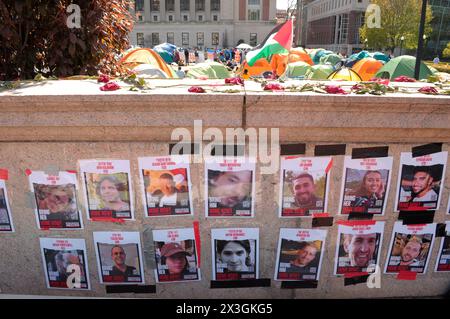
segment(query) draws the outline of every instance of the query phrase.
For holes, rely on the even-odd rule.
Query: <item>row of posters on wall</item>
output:
[[[211,230],[212,264],[212,279],[218,281],[259,279],[259,228],[227,228]],[[327,230],[317,229],[295,229],[281,228],[279,238],[274,277],[275,281],[319,281],[326,242]],[[144,270],[140,236],[139,232],[93,232],[100,282],[104,284],[144,284]],[[154,272],[157,283],[201,281],[198,241],[193,228],[153,230],[153,242],[156,266]],[[381,245],[383,240],[384,221],[372,221],[363,225],[339,224],[334,270],[334,276],[364,272],[371,273],[377,271],[375,266],[380,264]],[[40,238],[40,243],[46,279],[47,287],[65,289],[71,288],[86,290],[91,289],[85,239]],[[436,224],[418,225],[404,225],[400,222],[396,222],[394,228],[384,272],[390,274],[406,271],[422,274],[426,273],[435,237]],[[436,272],[450,272],[450,220],[446,225],[446,236],[442,239],[435,268]],[[79,276],[78,287],[71,286],[73,270],[77,267]]]
[[[193,216],[192,184],[190,174],[190,156],[139,157],[139,173],[143,205],[146,217],[167,216]],[[130,170],[130,162],[126,160],[80,160],[79,167],[83,189],[82,196],[89,220],[104,220],[113,219],[134,220],[133,193]],[[279,218],[304,217],[327,211],[330,174],[333,164],[333,157],[282,156],[280,176]],[[254,217],[255,195],[255,161],[242,157],[214,158],[205,162],[205,217]],[[63,171],[54,173],[26,170],[34,199],[37,224],[40,229],[83,229],[83,222],[78,195],[77,171]],[[393,157],[355,159],[346,155],[339,207],[339,214],[362,213],[381,215],[385,214],[393,162]],[[411,153],[401,153],[399,175],[395,200],[395,211],[430,211],[439,209],[443,191],[448,152],[441,152],[413,158]],[[5,180],[0,173],[0,231],[13,231],[12,222]],[[450,200],[446,214],[450,214]]]

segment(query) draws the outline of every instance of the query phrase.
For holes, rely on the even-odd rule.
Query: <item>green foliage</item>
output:
[[[67,12],[67,7],[74,1],[68,0],[1,0],[0,5],[0,80],[33,79],[38,73],[45,77],[54,76],[62,77],[74,75],[95,75],[99,72],[113,75],[123,72],[117,62],[118,55],[129,47],[127,35],[132,29],[132,19],[129,13],[130,0],[80,0],[75,2],[81,8],[81,28],[68,28],[67,23],[68,18],[73,12]]]
[[[404,49],[417,49],[422,0],[372,0],[371,3],[378,5],[381,9],[381,28],[368,28],[366,23],[360,30],[360,38],[362,43],[368,38],[368,47],[378,49],[388,49],[392,51],[397,47],[401,47],[401,37],[405,36],[402,45]],[[425,35],[429,36],[432,31],[431,25],[432,17],[432,9],[428,4],[426,18]]]
[[[450,59],[450,42],[448,43],[447,44],[447,45],[443,52],[443,57],[447,59]]]

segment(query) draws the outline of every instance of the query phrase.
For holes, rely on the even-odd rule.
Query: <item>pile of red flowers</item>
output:
[[[416,82],[416,80],[412,78],[405,76],[400,76],[396,78],[395,77],[394,82]]]
[[[435,95],[439,94],[439,93],[436,88],[428,86],[426,86],[421,88],[417,91],[424,94],[428,94]]]
[[[98,83],[105,83],[105,85],[101,87],[100,88],[101,91],[113,91],[117,90],[121,88],[118,84],[114,82],[110,82],[110,79],[108,75],[101,74],[97,79]]]
[[[263,91],[284,91],[284,87],[281,85],[277,83],[269,83],[265,85],[263,89],[265,90]]]
[[[193,93],[206,93],[205,89],[201,88],[203,87],[195,86],[193,86],[189,88],[188,91],[188,92]]]
[[[235,78],[226,78],[225,80],[225,84],[238,85],[244,85],[244,81],[243,79],[238,77],[233,77]]]
[[[348,93],[340,87],[338,86],[332,85],[328,85],[326,86],[325,87],[325,91],[329,94],[342,94],[344,95]]]

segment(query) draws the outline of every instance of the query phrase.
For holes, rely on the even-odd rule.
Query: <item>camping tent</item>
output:
[[[307,72],[306,76],[308,79],[317,80],[326,80],[330,74],[334,72],[334,70],[333,66],[326,64],[322,65],[318,64],[320,65],[315,65],[311,67],[311,69]]]
[[[198,78],[219,79],[223,79],[231,77],[231,73],[223,64],[216,62],[207,62],[203,63],[199,63],[194,66],[190,68],[187,74],[187,77],[192,78]]]
[[[248,75],[258,77],[262,76],[265,72],[273,72],[273,70],[276,70],[277,75],[280,76],[285,73],[287,65],[288,57],[285,55],[273,55],[271,61],[269,62],[264,58],[258,59],[253,66],[249,66],[246,60],[242,65],[238,73],[241,74],[244,70],[248,69]]]
[[[352,68],[353,70],[357,72],[362,79],[364,81],[368,81],[373,78],[378,71],[383,67],[383,63],[380,61],[373,58],[364,58],[356,63]]]
[[[119,62],[124,65],[131,70],[132,69],[141,64],[146,64],[152,65],[158,68],[167,75],[168,78],[174,78],[174,72],[164,61],[158,53],[151,49],[145,48],[137,48],[139,49],[134,49],[128,52]]]
[[[286,76],[289,78],[293,78],[297,77],[306,76],[306,74],[313,68],[308,63],[301,61],[297,61],[299,62],[290,63],[287,65]]]
[[[136,74],[141,75],[144,77],[151,78],[168,78],[168,75],[156,66],[148,64],[141,64],[137,66],[132,70],[136,73]]]
[[[313,65],[314,64],[310,56],[309,55],[304,49],[300,48],[294,48],[289,52],[288,63],[290,63],[302,61],[308,63],[309,65]]]
[[[334,54],[334,52],[328,50],[320,49],[313,55],[312,59],[314,63],[315,64],[319,64],[321,58],[331,54]]]
[[[174,62],[174,57],[176,49],[176,46],[172,44],[168,43],[164,43],[154,47],[153,50],[157,52],[164,60],[166,63],[170,63]]]
[[[326,64],[328,63],[334,66],[338,63],[343,59],[342,56],[332,53],[334,54],[331,54],[325,55],[320,58],[320,64]]]
[[[358,73],[357,73],[353,70],[349,68],[344,67],[340,69],[335,71],[329,75],[328,79],[332,80],[351,81],[362,81],[362,79]]]
[[[412,56],[403,55],[395,58],[391,60],[382,67],[378,72],[375,77],[379,78],[390,79],[394,79],[400,76],[405,76],[409,77],[414,78],[415,70],[416,58]],[[428,78],[428,76],[432,75],[432,71],[428,68],[424,62],[421,61],[419,78],[424,79]]]
[[[239,49],[252,49],[253,47],[248,44],[244,43],[239,44],[236,48]]]
[[[375,53],[370,53],[370,55],[371,57],[384,63],[386,63],[390,61],[390,57],[384,54],[385,53],[377,52],[373,52]]]

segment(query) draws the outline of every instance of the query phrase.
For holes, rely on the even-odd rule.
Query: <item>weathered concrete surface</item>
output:
[[[271,288],[209,289],[211,265],[210,229],[217,227],[260,227],[260,278],[273,278],[279,227],[311,227],[311,219],[278,219],[279,174],[261,175],[257,166],[255,219],[242,220],[204,219],[204,168],[202,164],[191,164],[195,217],[159,218],[144,218],[137,168],[137,158],[143,156],[156,156],[168,154],[171,133],[174,128],[185,127],[192,131],[193,121],[202,119],[204,127],[280,127],[282,142],[307,142],[306,155],[312,156],[315,144],[334,143],[347,143],[347,155],[353,147],[390,145],[389,155],[395,157],[386,215],[375,219],[387,221],[380,259],[382,268],[385,264],[392,227],[398,216],[393,211],[400,152],[408,151],[418,143],[445,142],[443,149],[449,151],[450,129],[450,98],[415,95],[377,97],[369,96],[329,96],[293,93],[255,93],[251,87],[247,93],[188,94],[187,87],[156,89],[147,93],[120,91],[103,93],[98,90],[99,84],[67,82],[70,89],[47,84],[14,92],[0,92],[0,167],[10,169],[10,178],[7,183],[16,232],[12,234],[0,234],[0,290],[6,294],[85,296],[106,296],[104,285],[99,284],[92,231],[117,230],[142,231],[147,225],[155,229],[189,227],[195,219],[200,221],[202,244],[202,282],[171,284],[158,284],[156,295],[118,294],[113,297],[202,298],[363,298],[381,297],[436,296],[444,293],[450,284],[450,275],[433,273],[440,239],[434,245],[427,274],[418,276],[417,281],[397,281],[393,275],[382,275],[382,289],[368,289],[364,284],[344,287],[344,279],[333,276],[337,226],[329,228],[319,287],[315,289],[281,290],[279,282],[272,281]],[[39,170],[51,165],[64,169],[76,169],[77,160],[92,158],[130,159],[137,220],[120,225],[105,223],[87,222],[84,213],[85,229],[78,231],[41,231],[37,229],[33,210],[27,203],[28,182],[23,169]],[[57,237],[82,238],[86,240],[92,290],[88,292],[50,290],[46,288],[43,268],[39,248],[38,237]],[[337,214],[342,178],[343,156],[335,156],[331,175],[328,212],[333,215]],[[447,165],[445,184],[441,206],[436,214],[435,223],[450,219],[445,213],[450,187],[450,173]],[[154,284],[153,269],[145,266],[146,284]],[[201,85],[214,82],[196,81]]]

